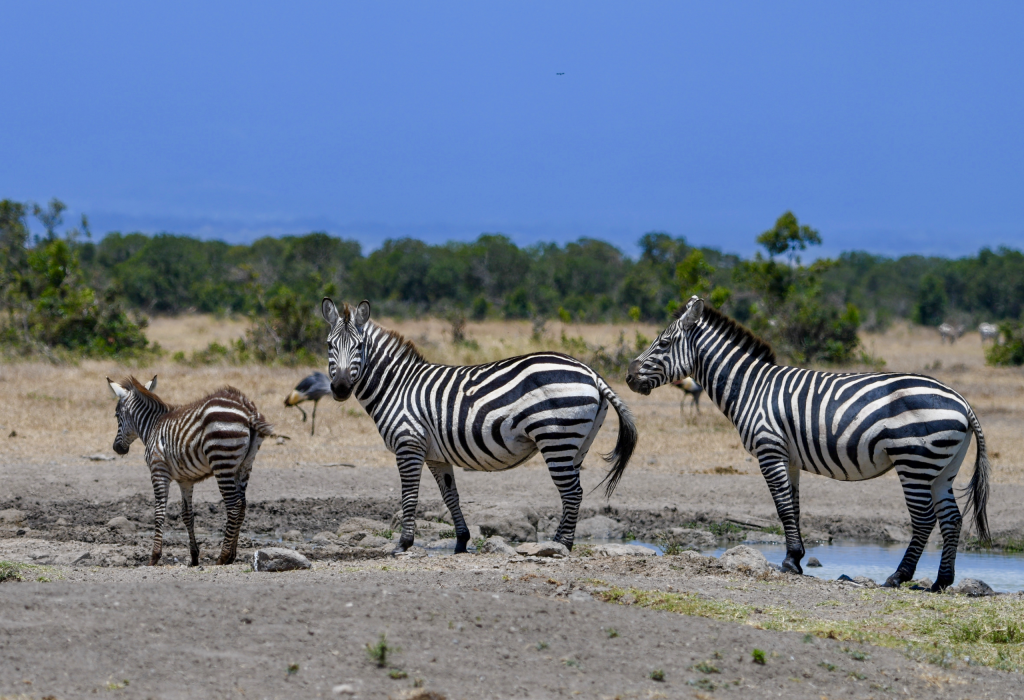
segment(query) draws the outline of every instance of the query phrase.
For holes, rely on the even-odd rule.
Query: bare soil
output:
[[[331,689],[346,684],[360,697],[387,697],[412,688],[414,680],[449,697],[769,697],[1005,697],[1024,694],[1022,676],[955,660],[938,666],[888,648],[861,645],[769,629],[754,611],[734,623],[608,600],[607,589],[689,592],[711,601],[847,621],[884,610],[894,596],[924,596],[915,592],[872,591],[800,577],[761,578],[726,572],[686,557],[512,561],[481,555],[389,558],[383,552],[307,541],[350,517],[371,517],[385,527],[399,507],[397,469],[359,405],[321,401],[316,436],[282,400],[308,369],[222,366],[194,367],[163,360],[145,369],[90,361],[74,367],[32,363],[0,364],[0,509],[20,512],[0,524],[0,559],[45,565],[25,580],[0,583],[0,696],[71,698],[94,692],[131,697],[347,697]],[[312,571],[250,574],[245,564],[211,566],[225,518],[216,486],[205,482],[195,489],[202,569],[179,568],[187,551],[175,504],[171,506],[164,567],[142,567],[150,547],[153,493],[138,444],[126,458],[109,459],[116,425],[105,378],[132,372],[142,377],[160,374],[160,394],[173,403],[191,400],[227,383],[251,396],[289,441],[264,443],[253,470],[241,555],[247,558],[260,543],[299,529],[302,540],[291,543],[315,561]],[[718,524],[728,519],[777,523],[766,485],[727,421],[704,398],[703,413],[679,412],[681,393],[669,387],[642,398],[610,378],[637,415],[641,444],[615,496],[606,503],[596,492],[584,498],[583,515],[607,514],[640,539],[655,539],[671,527]],[[978,336],[970,334],[950,348],[921,328],[899,327],[864,342],[893,369],[932,373],[964,394],[979,413],[994,464],[989,519],[999,543],[1024,540],[1024,372],[984,367]],[[801,495],[804,529],[844,538],[887,540],[892,527],[910,529],[899,481],[889,476],[852,484],[805,476]],[[468,522],[493,504],[531,506],[544,520],[559,513],[558,495],[539,459],[502,474],[457,473]],[[468,362],[537,349],[528,324],[469,324],[479,350],[453,347],[440,320],[395,324],[435,359]],[[203,317],[155,320],[151,333],[168,351],[190,351],[238,336],[245,324]],[[566,333],[604,344],[616,342],[620,332],[653,334],[654,328],[565,327]],[[382,670],[370,663],[364,648],[383,632],[398,651]],[[420,514],[429,518],[443,513],[436,487],[428,477],[421,486]],[[597,486],[606,465],[592,456],[582,476],[585,488]],[[614,417],[603,429],[593,454],[610,450],[615,436]],[[57,557],[88,553],[76,566],[55,564]],[[128,518],[136,530],[107,527],[116,515]],[[562,327],[549,323],[547,346],[556,347]],[[754,647],[766,651],[766,665],[751,662]],[[957,483],[967,484],[974,448]],[[704,661],[718,672],[695,670]],[[408,676],[389,678],[392,667]]]

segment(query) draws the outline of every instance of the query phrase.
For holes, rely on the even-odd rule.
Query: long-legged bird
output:
[[[317,371],[302,380],[290,393],[284,402],[285,407],[294,406],[302,413],[303,422],[307,421],[307,414],[298,404],[307,401],[313,401],[311,435],[315,434],[315,419],[317,404],[322,397],[331,394],[330,379],[321,372]]]

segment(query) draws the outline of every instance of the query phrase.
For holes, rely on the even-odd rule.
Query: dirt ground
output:
[[[136,568],[148,552],[153,495],[139,444],[124,458],[113,459],[114,403],[103,377],[159,375],[159,393],[170,402],[185,402],[227,383],[249,395],[289,441],[264,443],[252,475],[242,554],[293,529],[305,540],[352,517],[369,517],[386,525],[399,506],[397,469],[359,405],[320,401],[316,436],[282,400],[308,369],[188,365],[165,359],[143,369],[90,361],[74,367],[31,363],[0,364],[0,513],[18,511],[0,524],[0,559],[42,565],[39,575],[0,584],[0,696],[75,697],[94,692],[130,697],[347,697],[346,685],[361,698],[395,695],[422,679],[423,688],[455,697],[769,697],[1007,697],[1024,695],[1020,674],[879,646],[861,647],[850,639],[878,640],[842,631],[832,640],[819,624],[881,614],[904,598],[912,607],[923,593],[864,590],[809,578],[781,577],[768,580],[720,571],[707,562],[680,557],[511,561],[482,555],[385,558],[383,552],[314,556],[314,570],[275,575],[249,573],[246,566],[211,567],[224,515],[214,483],[196,487],[203,569],[179,568],[186,554],[176,505],[171,505],[165,566]],[[608,514],[639,538],[653,538],[673,527],[710,526],[729,520],[777,523],[767,487],[727,421],[704,397],[701,413],[679,411],[680,392],[668,387],[641,398],[612,376],[613,386],[635,411],[642,442],[611,502],[588,493],[582,515]],[[989,518],[998,543],[1021,541],[1024,529],[1024,372],[985,367],[978,334],[969,334],[951,347],[926,330],[901,326],[863,342],[892,369],[932,374],[961,392],[976,407],[994,464]],[[892,475],[853,485],[807,476],[802,483],[803,529],[841,538],[885,540],[910,523],[897,479]],[[537,459],[506,474],[457,473],[458,486],[469,524],[491,505],[530,506],[543,521],[559,513],[557,492]],[[453,347],[444,321],[390,323],[415,341],[432,360],[474,362],[536,349],[529,324],[471,323],[466,331],[480,348]],[[191,351],[244,333],[243,321],[192,317],[154,320],[148,335],[168,351]],[[550,325],[544,347],[557,347],[561,332],[610,346],[623,332],[654,337],[651,327]],[[709,614],[648,604],[640,591],[694,595],[718,605]],[[371,665],[363,648],[384,633],[400,650],[383,670]],[[441,514],[436,485],[422,481],[420,513]],[[998,614],[1024,620],[1020,596],[1002,596]],[[592,457],[582,476],[587,490],[600,482],[606,465]],[[608,420],[593,453],[609,451],[615,439],[614,418]],[[138,526],[120,531],[106,525],[116,515]],[[750,661],[755,646],[768,654],[764,666]],[[957,483],[967,484],[974,448]],[[57,557],[90,554],[73,566]],[[743,618],[731,618],[728,605],[742,606]],[[665,681],[651,680],[653,670],[663,670]],[[718,672],[693,670],[704,661]],[[408,675],[391,679],[392,667]]]

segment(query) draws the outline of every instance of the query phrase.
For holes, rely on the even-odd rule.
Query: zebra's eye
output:
[[[662,336],[659,342],[659,343],[661,347],[666,347],[670,344],[671,340],[671,338],[667,336]]]

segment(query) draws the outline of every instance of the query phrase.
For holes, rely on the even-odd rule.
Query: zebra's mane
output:
[[[401,349],[405,351],[405,354],[413,357],[422,362],[426,362],[426,359],[411,340],[409,340],[397,331],[391,330],[378,325],[377,328],[383,333],[396,341]]]
[[[130,375],[120,382],[122,387],[133,389],[137,393],[148,401],[160,407],[171,410],[175,407],[165,402],[156,395],[147,389],[143,383],[138,380],[133,376]]]
[[[704,306],[703,318],[707,321],[708,325],[723,330],[728,338],[750,345],[750,354],[769,364],[776,364],[776,354],[769,343],[741,324],[708,304]],[[687,307],[682,305],[674,314],[676,318],[680,318],[685,311]]]

